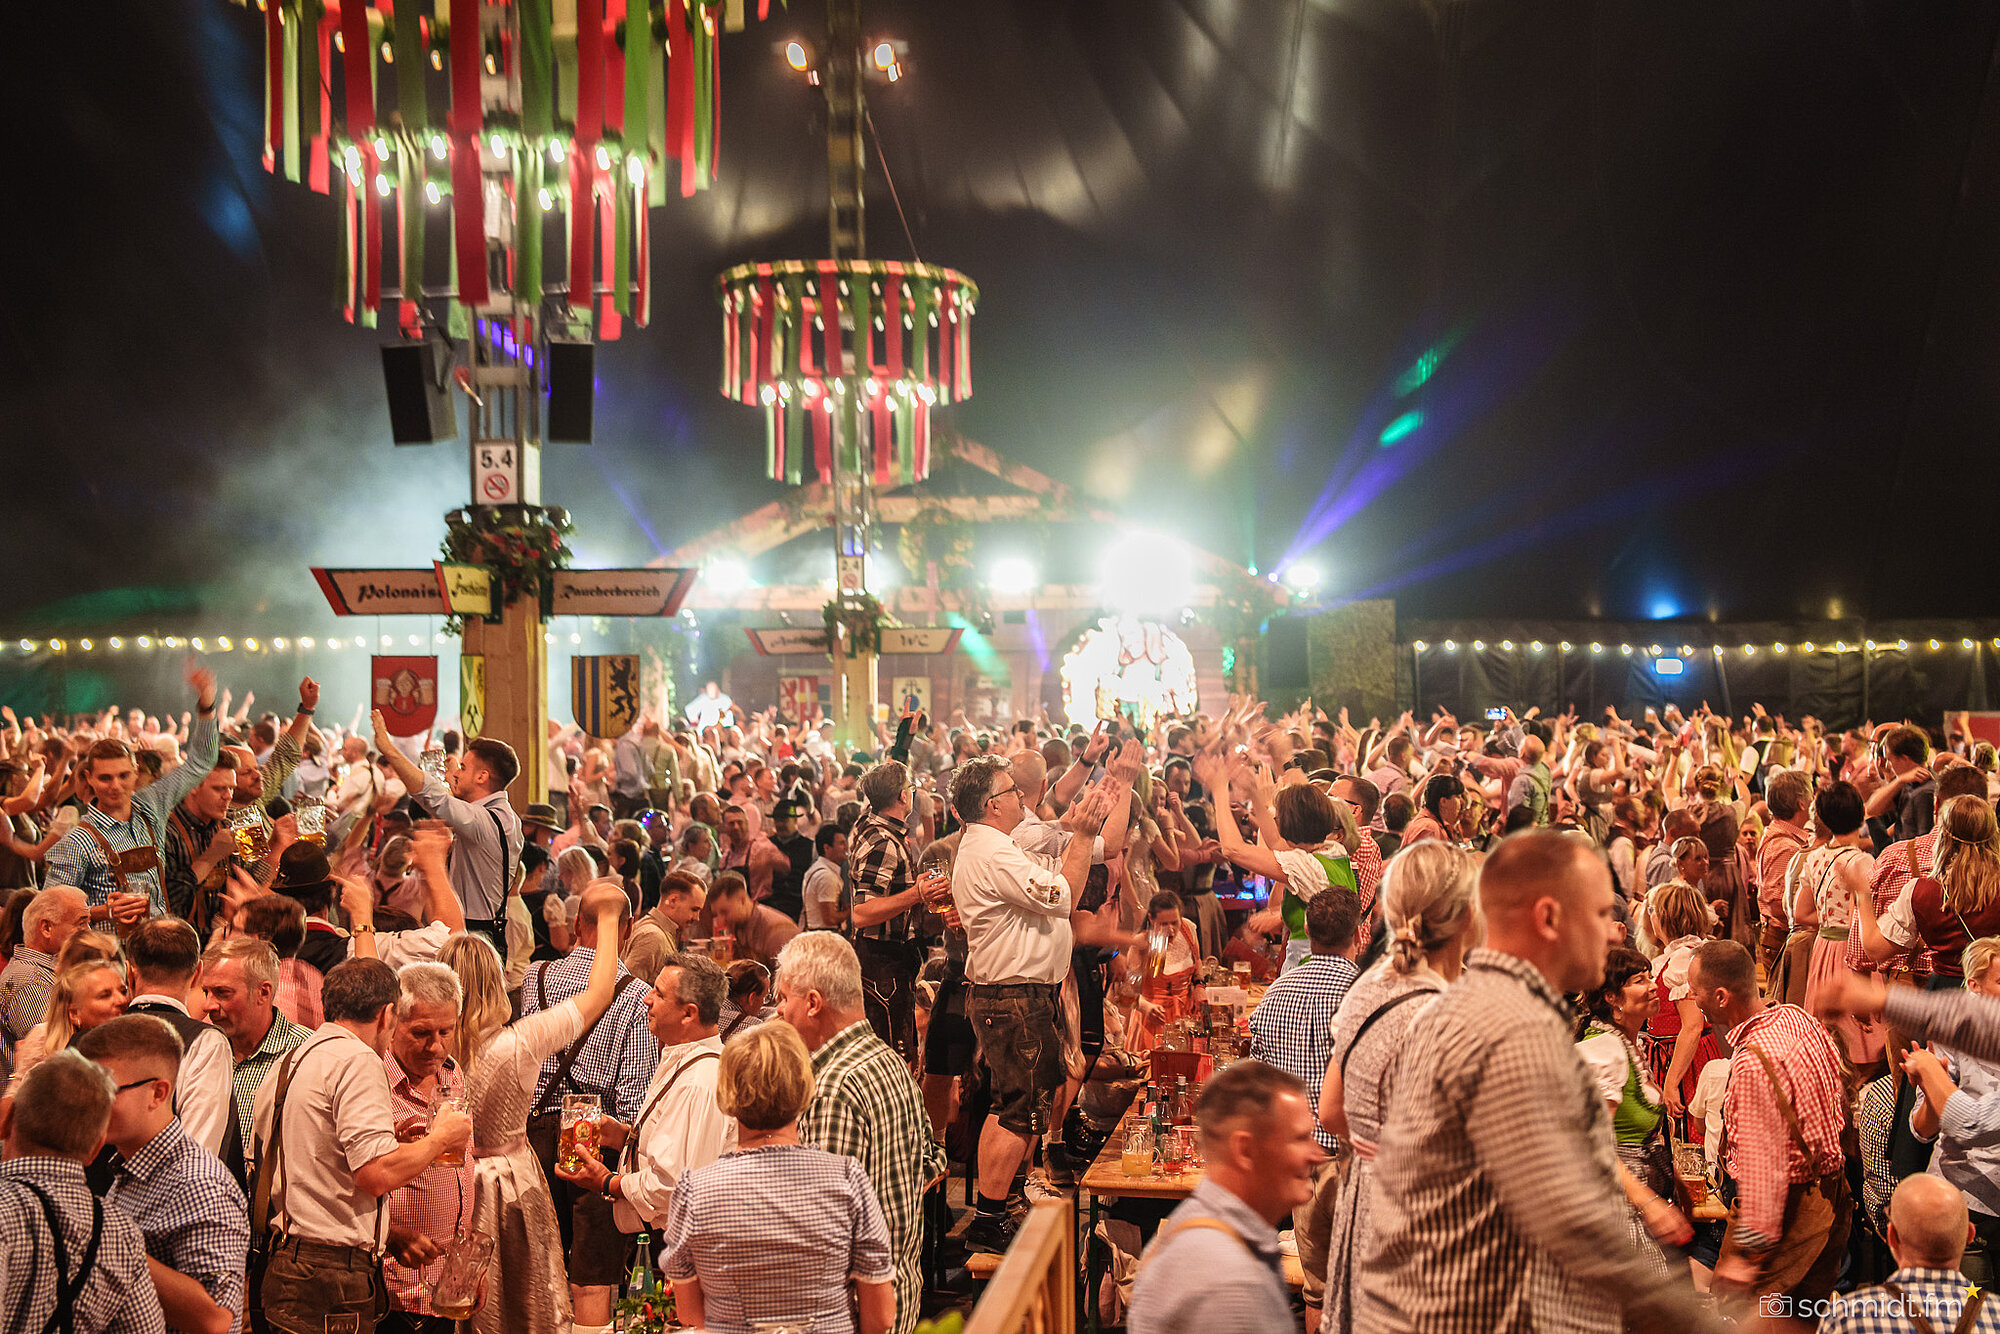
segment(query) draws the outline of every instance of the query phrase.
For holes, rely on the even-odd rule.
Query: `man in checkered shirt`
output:
[[[16,1329],[39,1330],[63,1309],[68,1311],[75,1334],[165,1334],[165,1321],[150,1274],[144,1240],[138,1224],[115,1206],[94,1200],[83,1171],[103,1146],[116,1087],[105,1070],[70,1049],[51,1054],[28,1073],[4,1121],[6,1161],[0,1161],[0,1307]],[[75,1292],[70,1290],[97,1219],[98,1250],[92,1267]],[[67,1264],[59,1281],[51,1221],[60,1228]]]
[[[1828,1314],[1819,1326],[1821,1334],[1904,1334],[1919,1328],[1963,1334],[2000,1334],[2000,1303],[1970,1284],[1959,1270],[1971,1225],[1962,1192],[1938,1177],[1921,1172],[1902,1181],[1890,1201],[1887,1241],[1898,1267],[1884,1283],[1833,1296]],[[1966,1320],[1969,1301],[1979,1303]]]
[[[897,1334],[909,1334],[918,1318],[923,1290],[921,1255],[924,1193],[947,1171],[943,1147],[934,1140],[921,1095],[906,1063],[872,1032],[863,1011],[861,966],[850,944],[831,932],[810,932],[794,938],[781,953],[777,976],[779,1016],[799,1031],[813,1057],[815,1096],[798,1123],[799,1141],[857,1159],[867,1173],[882,1210],[896,1262]]]
[[[1372,1235],[1362,1254],[1354,1327],[1384,1334],[1549,1334],[1552,1330],[1612,1334],[1624,1327],[1704,1334],[1726,1328],[1701,1306],[1686,1280],[1672,1278],[1629,1245],[1608,1111],[1572,1042],[1573,1016],[1562,995],[1600,985],[1614,918],[1610,871],[1592,849],[1555,832],[1533,831],[1507,838],[1488,858],[1479,876],[1488,947],[1467,954],[1463,975],[1412,1025],[1375,1160]]]
[[[1735,941],[1713,940],[1697,947],[1688,977],[1692,994],[1714,1032],[1726,1035],[1731,1057],[1724,1113],[1723,1170],[1736,1186],[1736,1201],[1715,1272],[1715,1287],[1817,1300],[1830,1294],[1844,1254],[1852,1213],[1840,1141],[1846,1114],[1846,1097],[1838,1050],[1823,1025],[1797,1006],[1767,1003],[1759,992],[1749,951]]]
[[[852,829],[845,868],[851,903],[850,920],[866,983],[866,1006],[869,1021],[878,1036],[908,1061],[916,1054],[914,987],[923,959],[922,936],[933,932],[914,883],[914,864],[907,844],[906,827],[911,812],[912,788],[907,766],[894,760],[879,763],[862,776],[861,790],[867,809]]]

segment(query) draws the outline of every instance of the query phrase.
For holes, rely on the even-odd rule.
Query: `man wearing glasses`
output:
[[[1024,816],[1024,797],[1005,758],[981,755],[958,768],[950,798],[964,829],[953,869],[952,898],[968,938],[966,1015],[990,1076],[992,1107],[979,1139],[977,1212],[964,1237],[973,1249],[1004,1252],[1014,1233],[1005,1204],[1015,1173],[1048,1126],[1053,1098],[1066,1077],[1058,993],[1069,972],[1072,943],[1069,915],[1088,878],[1093,843],[1110,810],[1123,810],[1144,757],[1136,742],[1128,742],[1106,778],[1069,812],[1064,823],[1073,834],[1060,861],[1024,852],[1010,837]]]
[[[170,1327],[183,1330],[214,1328],[226,1318],[232,1331],[240,1329],[245,1308],[245,1272],[251,1234],[245,1196],[219,1160],[189,1136],[174,1112],[175,1091],[181,1063],[181,1042],[177,1034],[155,1015],[129,1014],[106,1022],[77,1039],[77,1051],[100,1064],[116,1084],[106,1139],[118,1152],[108,1203],[128,1215],[144,1234],[154,1286]]]
[[[864,773],[859,787],[867,809],[852,829],[845,869],[850,893],[852,938],[863,970],[865,1011],[877,1035],[908,1062],[916,1055],[914,986],[927,951],[927,937],[938,933],[927,918],[914,879],[914,861],[905,836],[914,792],[907,766],[888,759]]]

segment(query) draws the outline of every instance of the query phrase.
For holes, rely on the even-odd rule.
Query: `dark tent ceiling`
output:
[[[2000,167],[1991,74],[2000,15],[1994,3],[1402,3],[1397,0],[997,0],[952,4],[870,4],[868,30],[907,41],[909,78],[872,92],[874,122],[909,225],[907,238],[879,166],[870,176],[870,254],[951,263],[982,284],[972,399],[947,418],[967,435],[1248,564],[1310,558],[1336,594],[1394,595],[1406,615],[1777,618],[1991,613],[1995,582],[1980,513],[1996,478]],[[22,9],[4,81],[17,216],[3,395],[13,548],[0,622],[67,595],[123,587],[181,590],[212,610],[314,606],[306,565],[424,561],[466,485],[461,449],[392,450],[372,334],[331,313],[332,206],[259,170],[255,15],[214,0],[115,0],[80,26],[58,5]],[[713,274],[735,260],[818,255],[825,247],[823,107],[772,46],[821,29],[820,5],[802,0],[724,44],[722,181],[711,194],[654,211],[655,327],[603,349],[596,447],[551,447],[546,498],[578,513],[586,562],[635,564],[766,500],[759,415],[720,399]]]

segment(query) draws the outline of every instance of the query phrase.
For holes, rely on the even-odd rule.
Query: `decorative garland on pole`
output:
[[[446,515],[447,533],[440,550],[447,562],[482,566],[490,570],[499,585],[499,603],[503,607],[524,596],[543,597],[553,588],[553,572],[569,568],[572,552],[563,539],[575,530],[567,512],[559,508],[511,507],[459,509]],[[445,633],[461,634],[465,618],[455,613],[446,618]]]
[[[849,654],[864,653],[881,655],[883,629],[897,624],[874,594],[838,596],[823,605],[822,616],[830,654],[839,638],[844,636],[845,652]]]

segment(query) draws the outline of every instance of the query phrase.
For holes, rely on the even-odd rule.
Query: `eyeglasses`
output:
[[[990,794],[988,798],[989,802],[1009,794],[1018,792],[1018,784],[1009,788],[996,791]]]
[[[117,1086],[114,1093],[119,1094],[159,1082],[160,1077],[147,1077]]]

